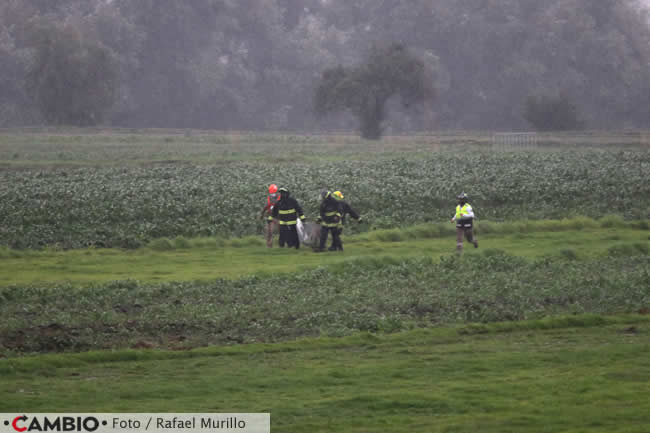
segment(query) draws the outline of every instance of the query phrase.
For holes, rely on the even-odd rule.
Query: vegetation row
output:
[[[135,347],[157,347],[186,348],[216,344],[284,341],[306,336],[344,336],[360,331],[391,333],[402,330],[444,324],[516,321],[560,314],[591,313],[599,314],[648,312],[650,301],[650,258],[646,248],[611,252],[611,256],[588,261],[547,258],[529,261],[493,249],[461,258],[444,256],[440,261],[424,258],[401,261],[395,258],[358,258],[333,267],[323,267],[294,274],[252,276],[233,281],[219,280],[208,283],[189,282],[156,284],[122,281],[80,288],[63,285],[52,287],[12,287],[0,289],[0,350],[4,353],[52,352]]]
[[[221,236],[225,238],[260,235],[264,224],[257,217],[264,203],[266,187],[272,182],[288,187],[301,203],[308,219],[315,220],[318,215],[319,193],[322,188],[339,189],[368,223],[348,226],[347,234],[387,228],[408,227],[416,224],[447,221],[454,212],[456,194],[467,191],[479,220],[561,219],[577,215],[598,218],[615,213],[626,219],[646,219],[650,213],[650,183],[647,176],[650,159],[648,152],[543,152],[493,153],[482,151],[468,152],[441,152],[383,159],[304,162],[233,162],[226,164],[194,165],[186,163],[155,166],[1,171],[0,176],[0,244],[18,249],[47,247],[74,248],[91,246],[134,248],[158,238]]]

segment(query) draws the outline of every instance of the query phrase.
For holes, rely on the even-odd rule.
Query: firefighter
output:
[[[278,194],[278,186],[274,183],[269,186],[269,193],[266,197],[266,204],[262,210],[262,212],[260,215],[260,219],[264,219],[264,214],[267,214],[266,221],[266,246],[270,249],[273,245],[273,232],[277,230],[278,222],[274,219],[272,214],[273,208],[278,201],[280,194]]]
[[[317,222],[321,223],[320,247],[314,251],[319,252],[324,251],[329,231],[332,235],[332,245],[335,246],[340,245],[340,240],[338,234],[338,228],[341,218],[341,214],[339,210],[339,204],[330,191],[326,191],[322,196],[323,196],[320,207],[320,215]]]
[[[273,218],[277,219],[279,226],[279,246],[284,247],[286,242],[288,247],[295,247],[297,250],[300,246],[296,224],[299,217],[303,222],[305,218],[302,208],[295,198],[291,197],[289,190],[282,186],[278,191],[280,195],[278,202],[273,206],[272,213]]]
[[[475,248],[478,248],[478,242],[473,233],[473,225],[474,213],[471,206],[468,202],[468,195],[464,192],[457,196],[458,203],[454,217],[451,220],[452,223],[456,221],[457,243],[456,249],[458,253],[461,253],[463,249],[463,237],[473,244]]]
[[[341,241],[341,237],[343,229],[346,219],[346,215],[349,214],[353,218],[359,223],[362,222],[362,218],[360,216],[347,202],[343,200],[344,198],[343,194],[339,190],[332,193],[334,198],[338,201],[339,207],[339,211],[341,215],[341,220],[337,228],[339,242],[336,244],[333,243],[329,250],[338,250],[342,251],[343,249]]]

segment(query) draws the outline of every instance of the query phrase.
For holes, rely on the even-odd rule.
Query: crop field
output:
[[[465,133],[388,137],[375,143],[344,135],[313,136],[182,131],[17,130],[0,133],[0,411],[143,412],[271,412],[273,431],[432,432],[645,432],[650,424],[650,220],[650,153],[643,133],[540,134],[532,148],[496,147],[490,134]],[[345,251],[315,254],[309,249],[266,249],[260,215],[269,182],[288,187],[303,206],[308,221],[317,219],[320,189],[340,189],[365,222],[346,225],[343,237]],[[450,222],[459,192],[467,191],[478,218],[476,226],[480,246],[455,254],[455,227]]]
[[[49,246],[58,248],[103,247],[135,248],[160,237],[241,236],[260,234],[263,226],[255,217],[263,205],[265,187],[270,183],[287,186],[303,206],[309,220],[317,217],[319,191],[324,188],[340,189],[363,214],[370,225],[350,230],[405,227],[418,223],[446,221],[454,211],[454,197],[463,190],[469,194],[473,205],[485,220],[558,219],[579,215],[598,218],[611,213],[626,219],[647,219],[650,214],[650,154],[644,146],[596,146],[596,150],[573,146],[566,149],[551,147],[537,151],[499,152],[484,144],[466,145],[461,135],[458,143],[420,138],[411,143],[402,138],[392,144],[356,143],[348,137],[327,142],[327,136],[298,141],[301,137],[286,137],[274,143],[269,137],[237,138],[243,142],[223,142],[224,137],[82,135],[78,136],[22,135],[0,137],[0,158],[5,157],[5,170],[0,171],[0,244],[20,249]]]

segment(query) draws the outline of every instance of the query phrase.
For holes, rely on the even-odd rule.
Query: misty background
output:
[[[650,128],[650,18],[647,0],[137,0],[0,0],[0,127],[47,125],[104,126],[142,128],[190,128],[231,130],[312,131],[358,129],[357,120],[348,110],[336,111],[320,117],[314,115],[314,95],[326,70],[340,66],[350,69],[365,62],[372,47],[395,43],[404,47],[428,69],[434,96],[414,105],[400,103],[398,94],[387,101],[384,127],[391,133],[456,129],[473,130],[532,130],[531,118],[547,110],[570,112],[573,122],[559,123],[561,129]]]

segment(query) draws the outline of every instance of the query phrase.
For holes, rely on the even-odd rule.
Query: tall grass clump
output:
[[[647,243],[636,242],[638,243],[631,244],[617,245],[613,246],[608,249],[608,255],[612,257],[622,257],[640,255],[648,255],[650,252],[650,250]]]
[[[407,239],[428,239],[445,237],[453,234],[455,230],[452,224],[437,223],[432,224],[422,224],[414,226],[401,230],[402,235]]]
[[[569,248],[567,249],[563,249],[560,251],[560,255],[565,258],[569,260],[577,260],[578,256],[575,250],[573,249]]]
[[[4,259],[22,257],[25,253],[24,251],[20,251],[12,249],[6,246],[0,246],[0,259]]]
[[[400,242],[406,240],[407,238],[406,234],[400,229],[389,229],[387,230],[379,230],[372,233],[369,237],[370,240],[374,240],[384,242]]]
[[[163,237],[161,238],[155,239],[149,242],[147,245],[148,248],[155,251],[169,251],[175,248],[174,244],[169,238]]]
[[[201,237],[190,240],[193,247],[209,249],[215,249],[222,248],[226,246],[227,240],[221,237]]]
[[[493,222],[487,221],[480,221],[479,223],[475,224],[475,231],[477,234],[481,234],[500,233],[499,229],[501,228],[499,224]]]
[[[236,248],[242,248],[250,246],[260,246],[264,245],[264,240],[259,237],[255,236],[246,236],[248,237],[230,239],[226,244],[230,246]]]
[[[625,221],[621,216],[617,215],[610,214],[603,217],[598,220],[601,227],[606,228],[619,228],[625,226]]]
[[[581,216],[577,216],[569,219],[563,220],[561,221],[567,225],[567,230],[577,230],[593,228],[597,228],[600,226],[598,222],[592,218]]]
[[[373,231],[366,234],[357,235],[358,240],[364,240],[384,242],[401,242],[414,239],[424,239],[441,238],[455,234],[455,228],[452,224],[436,223],[431,224],[421,224],[402,229],[386,229]]]
[[[190,249],[192,246],[192,244],[189,239],[188,239],[183,236],[177,236],[174,240],[173,244],[175,249]]]

